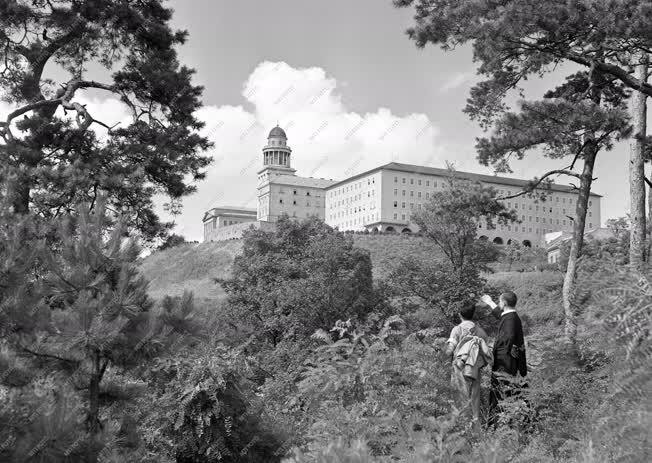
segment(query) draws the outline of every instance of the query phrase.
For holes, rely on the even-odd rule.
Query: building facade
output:
[[[263,167],[258,173],[258,220],[270,222],[276,222],[281,215],[286,214],[291,217],[303,218],[314,216],[324,220],[325,206],[325,189],[336,181],[321,178],[301,177],[296,175],[296,170],[291,167],[291,149],[287,144],[287,136],[279,126],[273,128],[269,134],[267,145],[263,147]]]
[[[413,233],[419,230],[418,225],[412,221],[412,214],[430,200],[433,193],[447,188],[450,172],[445,169],[396,163],[389,163],[329,186],[326,191],[326,223],[341,230],[363,230]],[[480,220],[478,236],[503,245],[515,240],[528,246],[544,246],[544,234],[556,231],[571,231],[577,193],[570,187],[553,184],[546,190],[546,201],[525,196],[504,200],[505,206],[516,213],[521,222],[508,225],[495,224],[494,228],[488,228],[486,223]],[[528,185],[530,181],[457,171],[456,176],[462,179],[480,182],[497,190],[500,196],[509,196],[517,193]],[[586,224],[589,229],[600,226],[600,195],[592,193],[589,201]]]
[[[243,230],[242,222],[273,223],[283,214],[297,218],[318,217],[339,230],[396,232],[412,233],[420,231],[412,219],[414,212],[420,210],[431,198],[433,193],[447,188],[451,172],[445,169],[391,162],[340,181],[328,179],[298,176],[291,166],[292,151],[288,144],[286,134],[278,125],[270,131],[266,145],[262,149],[263,168],[258,172],[258,202],[257,209],[215,208],[204,215],[204,241],[218,240],[227,235],[234,236],[242,232],[215,231],[225,227],[236,226],[237,230]],[[525,196],[504,200],[505,206],[517,214],[520,223],[490,227],[480,218],[478,225],[478,237],[504,245],[516,241],[527,246],[544,246],[546,233],[571,231],[577,193],[571,187],[553,184],[545,189],[546,201]],[[519,192],[529,185],[529,181],[496,176],[483,175],[457,171],[456,177],[485,184],[496,189],[500,196],[510,196]],[[586,223],[588,229],[600,227],[600,195],[592,193],[589,200]]]
[[[211,209],[205,213],[203,218],[204,232],[204,241],[217,241],[231,238],[233,228],[229,228],[237,225],[256,221],[256,209],[250,208],[219,207]]]

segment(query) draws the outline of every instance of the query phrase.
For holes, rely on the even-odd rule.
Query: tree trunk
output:
[[[648,187],[648,213],[646,223],[648,230],[647,240],[646,245],[646,262],[649,263],[652,258],[652,187]]]
[[[573,227],[573,234],[566,272],[563,284],[562,293],[563,304],[565,319],[565,332],[566,342],[571,345],[575,345],[577,331],[575,295],[575,291],[578,262],[583,244],[585,224],[590,191],[593,178],[593,172],[595,161],[598,151],[598,147],[595,141],[588,143],[585,149],[585,157],[583,171],[581,175],[579,191],[578,197],[576,201],[575,216]]]
[[[630,206],[631,222],[630,245],[630,264],[640,270],[644,267],[646,249],[646,191],[644,161],[644,144],[646,133],[646,94],[634,90],[631,107],[634,132],[630,147]],[[648,75],[648,63],[647,54],[639,55],[640,64],[636,66],[635,74],[637,78],[646,83]]]
[[[96,438],[100,431],[99,410],[99,398],[101,375],[102,373],[100,363],[99,354],[96,354],[93,363],[93,370],[91,374],[89,386],[89,409],[87,417],[89,434],[90,438],[88,444],[87,458],[89,462],[96,462],[98,458]]]

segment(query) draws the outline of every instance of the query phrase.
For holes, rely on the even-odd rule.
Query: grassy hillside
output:
[[[196,244],[191,243],[185,244],[161,251],[156,251],[142,261],[140,269],[144,276],[150,281],[149,290],[151,297],[158,298],[168,295],[172,296],[182,294],[184,290],[192,290],[197,298],[206,299],[219,299],[223,294],[222,290],[213,282],[214,278],[228,276],[235,256],[241,251],[242,243],[239,239],[230,241]]]
[[[241,251],[242,243],[239,239],[230,241],[195,244],[186,244],[162,251],[155,252],[143,260],[140,268],[143,274],[150,282],[149,290],[151,295],[157,299],[165,295],[181,295],[185,289],[193,291],[196,297],[202,299],[219,299],[223,294],[220,288],[213,282],[214,278],[228,276],[234,257]],[[433,245],[422,238],[396,235],[353,235],[356,245],[369,251],[372,259],[375,277],[383,278],[403,256],[431,256],[435,258],[440,255]]]

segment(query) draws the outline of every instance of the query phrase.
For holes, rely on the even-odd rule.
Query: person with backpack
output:
[[[475,311],[475,304],[471,301],[464,303],[459,313],[461,322],[453,328],[446,344],[446,354],[452,361],[451,385],[459,394],[460,402],[465,404],[470,403],[473,420],[477,425],[480,415],[480,397],[481,369],[492,362],[492,353],[487,343],[488,337],[484,330],[472,321]]]

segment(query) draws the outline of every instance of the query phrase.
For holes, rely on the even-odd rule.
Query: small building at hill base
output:
[[[547,257],[548,263],[553,264],[559,264],[561,257],[561,249],[564,243],[569,242],[573,236],[572,232],[564,231],[558,231],[556,232],[545,234]],[[608,228],[593,228],[595,229],[586,230],[584,234],[584,239],[602,240],[611,238],[615,236],[612,230]]]

